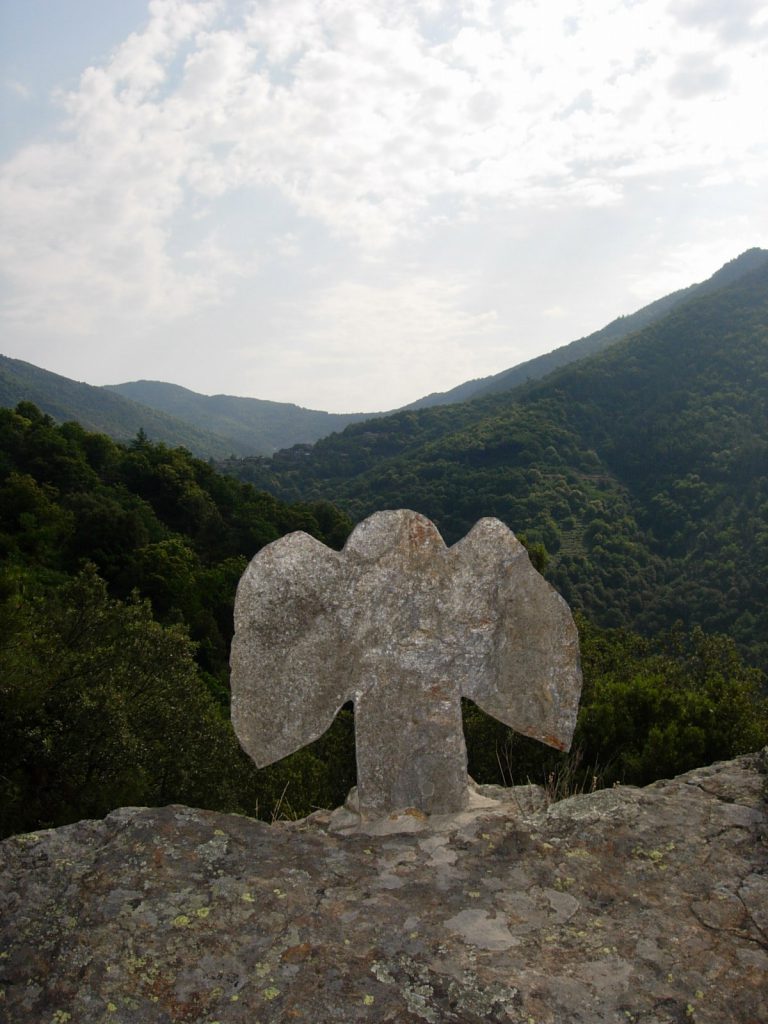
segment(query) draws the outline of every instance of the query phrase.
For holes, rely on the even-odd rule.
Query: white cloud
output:
[[[764,34],[766,29],[766,8],[764,0],[672,0],[670,10],[683,25],[714,31],[722,41],[728,43],[754,39],[756,35]]]
[[[313,406],[318,379],[322,379],[327,408],[344,411],[393,408],[418,398],[428,390],[445,390],[474,375],[493,372],[504,349],[497,312],[492,309],[473,309],[466,285],[441,278],[406,276],[383,285],[348,279],[313,294],[299,313],[289,305],[276,314],[271,323],[263,327],[258,347],[243,353],[251,367],[245,374],[251,385],[273,379],[274,393],[283,399]]]
[[[108,60],[85,70],[76,89],[61,95],[62,132],[21,150],[0,168],[0,210],[6,230],[0,253],[12,294],[6,312],[11,330],[97,336],[106,324],[126,323],[124,345],[146,324],[156,329],[217,307],[224,311],[244,277],[258,284],[275,259],[296,263],[307,257],[309,225],[345,253],[326,298],[315,301],[313,327],[301,336],[341,367],[352,334],[364,334],[385,348],[397,345],[398,308],[412,352],[434,353],[440,328],[448,339],[487,333],[486,313],[462,313],[454,290],[458,263],[442,282],[424,261],[414,270],[420,285],[384,285],[383,291],[350,284],[349,253],[366,266],[400,265],[417,248],[422,255],[449,218],[463,229],[479,223],[475,246],[483,246],[482,225],[495,215],[515,231],[515,219],[532,210],[619,209],[636,179],[660,183],[686,172],[690,189],[728,182],[766,183],[766,132],[763,105],[768,89],[768,54],[764,5],[754,0],[560,0],[493,3],[488,0],[368,0],[354,5],[345,0],[151,0],[146,27],[127,38]],[[222,203],[258,195],[261,213],[217,223]],[[371,381],[373,360],[359,355],[356,372]],[[466,365],[471,376],[501,367]],[[291,211],[270,221],[270,205]],[[457,383],[433,376],[435,388]]]
[[[16,79],[7,79],[4,86],[10,91],[23,100],[31,99],[32,91],[28,85]]]
[[[643,304],[696,282],[702,282],[710,277],[716,269],[739,253],[751,247],[754,239],[753,228],[746,220],[740,224],[740,236],[734,249],[732,240],[726,247],[718,235],[718,229],[727,226],[714,220],[708,226],[711,232],[711,238],[701,238],[680,244],[669,250],[656,267],[636,276],[630,283],[630,292],[636,296],[639,303]],[[734,225],[728,222],[727,228],[733,240]]]
[[[730,69],[717,64],[711,54],[700,53],[683,56],[668,83],[673,94],[682,98],[699,96],[709,93],[725,92],[730,82],[731,76]]]

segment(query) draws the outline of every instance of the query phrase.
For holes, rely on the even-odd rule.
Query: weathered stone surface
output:
[[[257,553],[238,586],[232,654],[232,720],[242,745],[260,767],[287,755],[323,734],[344,702],[354,701],[359,799],[362,816],[375,818],[391,810],[412,806],[430,814],[456,811],[467,804],[467,771],[460,703],[462,694],[516,730],[562,749],[570,746],[581,688],[577,633],[567,604],[531,565],[525,549],[503,523],[483,518],[463,540],[448,549],[432,523],[413,511],[378,512],[357,526],[340,554],[302,533],[290,534]]]
[[[245,818],[179,807],[121,810],[105,818],[0,843],[0,1018],[19,1024],[113,1022],[117,1024],[328,1022],[579,1024],[750,1024],[768,1020],[768,947],[767,920],[768,822],[757,758],[746,756],[640,790],[624,788],[578,797],[532,813],[523,811],[533,794],[428,822],[420,833],[339,837],[324,830],[329,815],[272,826]]]

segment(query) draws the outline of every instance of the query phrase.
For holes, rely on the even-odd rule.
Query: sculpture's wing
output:
[[[239,583],[235,605],[235,633],[231,653],[232,722],[241,745],[260,768],[310,743],[326,731],[342,704],[350,697],[345,668],[340,657],[340,629],[337,612],[340,555],[303,532],[295,532],[267,546],[254,557]]]
[[[567,603],[533,567],[523,546],[503,523],[495,519],[482,519],[449,553],[454,563],[452,601],[463,608],[471,619],[470,634],[474,636],[474,654],[463,666],[462,692],[489,714],[525,735],[531,736],[560,749],[569,749],[575,724],[581,687],[578,634]]]

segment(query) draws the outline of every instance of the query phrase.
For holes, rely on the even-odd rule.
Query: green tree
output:
[[[502,726],[466,701],[464,715],[470,774],[478,781],[508,784],[541,783],[567,775],[571,787],[590,789],[595,778],[601,786],[617,782],[642,785],[720,760],[756,750],[768,743],[768,700],[764,697],[764,673],[745,664],[732,639],[695,629],[688,633],[679,628],[652,641],[625,630],[602,630],[579,617],[584,686],[571,754],[562,754]]]
[[[59,825],[79,818],[101,816],[117,806],[180,802],[223,809],[242,809],[247,800],[249,769],[231,731],[199,675],[190,641],[182,627],[163,627],[153,620],[147,603],[139,601],[124,603],[108,597],[105,585],[90,567],[72,580],[36,599],[15,593],[6,598],[3,610],[4,628],[0,636],[0,717],[4,723],[0,765],[0,826],[3,833]]]

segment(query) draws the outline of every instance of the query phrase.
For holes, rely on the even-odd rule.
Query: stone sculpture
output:
[[[467,763],[461,716],[462,695],[515,730],[563,750],[570,746],[581,687],[577,632],[567,604],[531,565],[525,549],[503,522],[484,518],[459,542],[448,548],[432,522],[412,510],[377,512],[355,528],[342,552],[336,552],[302,532],[293,533],[265,547],[253,559],[239,583],[235,607],[235,635],[231,655],[232,721],[242,746],[260,767],[282,758],[322,735],[344,703],[354,701],[359,805],[363,818],[375,818],[411,806],[429,814],[461,811],[468,801]]]

